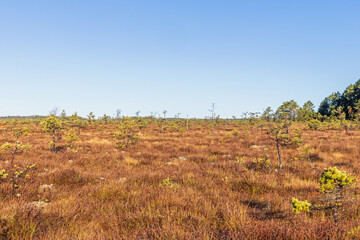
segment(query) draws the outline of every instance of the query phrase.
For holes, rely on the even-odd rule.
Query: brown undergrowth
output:
[[[56,154],[49,150],[50,137],[39,130],[33,122],[19,124],[29,128],[28,135],[23,137],[22,141],[32,145],[31,149],[15,157],[17,166],[36,165],[14,193],[7,182],[0,184],[0,239],[327,239],[356,238],[356,233],[349,233],[359,225],[360,208],[356,202],[345,209],[336,227],[328,213],[296,214],[292,212],[291,200],[294,196],[301,199],[314,199],[319,195],[318,182],[323,169],[332,166],[360,175],[359,149],[360,141],[360,132],[351,130],[350,134],[340,131],[330,130],[322,132],[307,130],[303,124],[295,124],[303,130],[303,141],[314,149],[307,158],[302,157],[301,148],[283,149],[284,166],[282,171],[278,171],[277,148],[264,131],[247,124],[235,126],[225,124],[210,128],[201,124],[192,124],[189,130],[176,131],[171,129],[162,130],[154,123],[140,130],[138,142],[124,149],[115,147],[116,141],[113,136],[118,124],[95,125],[83,128],[72,148],[67,147],[64,138],[57,142],[58,150]],[[0,144],[9,141],[10,123],[1,123]],[[9,156],[5,153],[0,154],[0,169],[9,169]],[[238,134],[231,134],[235,128]]]

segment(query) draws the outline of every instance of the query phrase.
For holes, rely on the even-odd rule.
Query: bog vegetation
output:
[[[0,196],[2,203],[0,207],[0,239],[358,239],[360,235],[360,213],[357,181],[360,170],[360,81],[347,88],[343,94],[335,93],[325,99],[317,112],[310,100],[301,107],[293,100],[285,102],[274,111],[269,107],[262,113],[247,113],[240,119],[221,119],[215,112],[215,103],[210,110],[211,117],[207,119],[181,119],[179,114],[173,119],[166,118],[166,109],[161,117],[140,117],[138,111],[135,117],[121,117],[119,113],[115,119],[103,114],[98,120],[91,111],[86,119],[74,114],[68,117],[64,110],[60,116],[52,115],[45,118],[23,119],[5,119],[0,122]]]

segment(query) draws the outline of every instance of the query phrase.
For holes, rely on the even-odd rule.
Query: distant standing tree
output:
[[[56,152],[56,144],[55,146],[56,140],[56,134],[61,128],[61,122],[53,115],[52,115],[48,117],[41,123],[44,131],[49,134],[52,135],[52,140],[50,143],[50,148],[52,152]]]
[[[304,103],[303,107],[299,109],[298,114],[297,116],[298,120],[303,121],[308,121],[315,118],[314,104],[310,101],[306,101],[308,102]]]
[[[49,110],[49,115],[57,116],[58,111],[58,107],[55,106],[50,112]]]
[[[325,98],[321,103],[319,107],[318,111],[321,115],[330,116],[337,108],[337,107],[341,105],[341,96],[340,92],[336,92]]]
[[[188,132],[189,128],[189,116],[187,113],[186,124],[186,129]]]
[[[109,116],[105,114],[104,114],[102,118],[102,119],[106,125],[109,121],[110,119],[110,116]]]
[[[272,111],[271,107],[267,107],[264,111],[262,115],[262,118],[266,121],[268,122],[272,119],[273,115],[273,109]]]
[[[273,140],[276,144],[279,160],[279,169],[281,170],[283,165],[283,161],[281,152],[281,148],[282,146],[293,145],[300,145],[302,142],[301,137],[301,133],[302,132],[296,131],[293,138],[290,136],[289,129],[291,122],[290,122],[286,119],[277,119],[272,125],[267,133],[270,139]]]
[[[163,110],[163,119],[161,121],[161,132],[164,133],[166,128],[165,127],[165,123],[166,115],[167,111],[165,110]]]
[[[244,112],[243,114],[242,112],[242,116],[246,121],[247,117],[247,114],[248,116],[249,112]]]
[[[138,111],[135,113],[136,117],[139,117],[140,111]]]
[[[78,133],[76,134],[80,135],[80,129],[85,127],[86,126],[86,122],[82,121],[82,120],[78,115],[76,111],[74,114],[70,116],[70,125],[73,127],[77,127],[78,131]]]
[[[63,121],[66,120],[66,113],[64,109],[63,109],[60,115],[60,116]]]
[[[92,125],[95,121],[95,114],[94,116],[93,112],[90,112],[87,117],[88,117],[88,121],[89,125]]]
[[[271,127],[267,134],[268,134],[269,138],[275,141],[279,159],[279,168],[281,171],[283,164],[283,163],[281,151],[281,146],[288,144],[289,140],[289,136],[287,132],[287,126],[286,126],[283,124],[279,124]]]
[[[119,109],[117,109],[116,114],[116,119],[120,119],[121,117],[121,112],[123,112]]]
[[[165,120],[166,118],[166,116],[167,110],[163,110],[163,115]]]
[[[208,110],[210,113],[211,114],[210,117],[212,121],[214,120],[216,116],[215,109],[215,103],[212,103],[211,108]]]
[[[290,120],[294,120],[297,115],[298,109],[299,109],[299,105],[293,100],[289,100],[291,101],[284,102],[277,110],[277,112],[276,112],[279,118]]]

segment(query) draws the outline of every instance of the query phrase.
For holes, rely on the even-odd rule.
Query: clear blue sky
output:
[[[275,109],[284,101],[293,99],[301,104],[310,99],[318,106],[322,99],[335,91],[342,91],[360,78],[360,1],[316,0],[281,1],[201,0],[105,0],[101,1],[87,0],[1,0],[0,5],[0,115],[20,115],[47,114],[56,106],[70,114],[77,112],[85,117],[92,110],[97,116],[105,114],[113,116],[118,108],[126,115],[133,115],[137,111],[141,111],[141,116],[167,109],[170,117],[178,112],[196,117],[206,117],[212,102],[216,102],[216,112],[223,117],[239,116],[246,111],[263,111],[268,105]]]

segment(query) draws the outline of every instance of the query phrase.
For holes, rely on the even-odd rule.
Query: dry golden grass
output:
[[[318,181],[324,168],[334,166],[360,176],[359,148],[360,142],[360,132],[352,131],[350,135],[335,130],[319,132],[304,130],[304,142],[314,148],[311,168],[309,160],[295,159],[301,154],[299,149],[283,149],[284,169],[279,172],[276,148],[265,132],[250,125],[238,125],[224,124],[214,129],[194,123],[189,130],[182,133],[169,129],[162,134],[158,126],[153,125],[141,130],[141,137],[138,143],[126,149],[116,149],[113,134],[116,130],[116,124],[99,125],[82,129],[74,149],[64,148],[54,155],[48,148],[50,137],[39,131],[33,123],[22,124],[30,128],[29,135],[22,138],[22,142],[32,144],[31,150],[16,156],[16,164],[23,166],[30,163],[36,164],[35,168],[29,172],[30,178],[23,182],[20,189],[12,193],[10,184],[0,183],[0,195],[2,203],[0,207],[0,238],[9,239],[333,239],[350,238],[347,232],[360,224],[358,218],[360,214],[358,204],[346,208],[339,225],[335,226],[330,216],[319,213],[310,215],[292,213],[291,202],[292,197],[311,200],[319,196]],[[268,169],[254,168],[253,159],[263,157],[264,153],[269,155],[271,165]],[[1,153],[0,158],[0,169],[9,169],[9,154]],[[1,144],[11,140],[8,134],[1,134],[0,139]],[[5,132],[10,123],[1,123],[0,128]],[[233,129],[238,129],[238,137],[231,134]],[[58,146],[65,146],[64,138],[58,142]],[[40,187],[45,184],[53,187]]]

